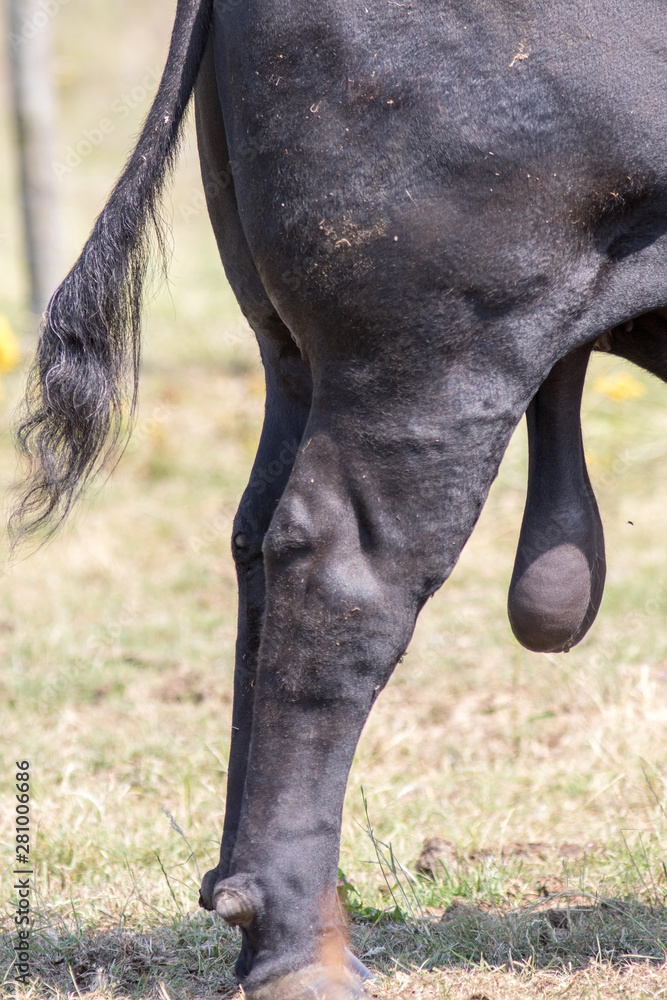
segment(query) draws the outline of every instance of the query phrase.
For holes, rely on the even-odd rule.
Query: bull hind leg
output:
[[[580,404],[591,346],[587,345],[574,351],[556,364],[531,403],[526,413],[529,442],[529,471],[527,499],[508,600],[509,619],[515,636],[528,649],[544,652],[565,652],[582,639],[595,619],[602,597],[605,575],[604,541],[601,520],[586,468],[580,422]]]
[[[200,905],[239,925],[244,943],[235,968],[239,979],[244,980],[251,969],[257,949],[256,938],[245,925],[248,912],[246,893],[229,879],[247,778],[249,749],[254,715],[259,647],[266,602],[266,583],[263,552],[266,533],[290,474],[310,409],[312,391],[309,368],[301,358],[287,330],[280,336],[277,316],[269,337],[257,330],[266,372],[267,390],[266,415],[255,464],[233,525],[232,548],[237,570],[239,606],[231,741],[224,826],[218,865],[204,875],[200,893]],[[372,978],[367,969],[345,947],[342,964],[351,983],[360,984]]]
[[[243,984],[249,1000],[305,1000],[314,996],[359,997],[362,987],[345,969],[335,898],[336,876],[343,800],[352,757],[370,708],[408,645],[419,609],[449,574],[477,518],[510,435],[526,404],[522,386],[499,387],[498,375],[451,371],[447,378],[405,388],[404,403],[391,396],[392,374],[373,369],[372,378],[360,377],[359,364],[347,371],[338,363],[329,383],[319,380],[300,452],[263,543],[266,599],[255,687],[251,739],[243,800],[228,877],[215,883],[212,902],[229,923],[242,925],[253,961]]]
[[[244,313],[257,337],[266,377],[265,419],[252,473],[235,518],[232,535],[232,551],[236,566],[239,597],[232,725],[225,816],[219,862],[201,881],[200,906],[213,911],[220,900],[215,887],[229,875],[245,787],[254,707],[258,655],[265,604],[265,579],[262,549],[264,537],[288,479],[303,434],[311,404],[312,384],[310,370],[267,296],[253,260],[240,222],[216,82],[212,43],[209,39],[196,86],[196,125],[202,175],[210,219],[227,276]],[[250,967],[254,953],[246,935],[237,964],[237,974],[243,979]]]
[[[310,408],[311,396],[310,370],[300,356],[289,335],[276,316],[269,336],[257,330],[266,376],[266,403],[264,424],[250,478],[234,520],[232,535],[232,553],[236,566],[239,600],[234,682],[234,697],[225,820],[219,864],[204,877],[200,897],[201,905],[214,910],[213,895],[216,882],[228,875],[244,790],[252,721],[257,662],[265,600],[263,549],[264,538],[291,471],[300,444]]]
[[[224,826],[218,865],[204,876],[200,892],[200,905],[225,917],[232,910],[238,915],[242,897],[221,894],[220,885],[229,877],[245,789],[254,712],[259,647],[265,608],[264,538],[291,471],[310,410],[312,389],[310,368],[302,358],[289,332],[268,298],[250,253],[238,212],[216,82],[212,46],[210,42],[201,66],[196,91],[197,135],[205,193],[211,222],[230,284],[257,337],[265,370],[267,395],[264,425],[251,477],[235,519],[231,546],[237,569],[239,604],[232,727]],[[243,946],[236,965],[237,976],[244,980],[252,965],[256,949],[252,933],[242,927]],[[344,963],[356,982],[369,977],[369,973],[347,950]]]

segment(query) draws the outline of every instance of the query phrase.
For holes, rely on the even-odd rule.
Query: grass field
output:
[[[483,516],[451,579],[424,611],[409,653],[379,700],[358,747],[347,798],[340,861],[354,946],[378,977],[376,996],[472,999],[667,997],[667,816],[667,575],[666,570],[667,411],[663,386],[606,357],[595,357],[585,398],[585,443],[607,535],[609,583],[593,634],[567,656],[540,656],[521,650],[511,635],[504,608],[525,494],[526,457],[523,427],[513,440]],[[33,984],[18,997],[212,998],[234,996],[235,933],[196,907],[199,875],[215,862],[224,804],[236,602],[229,538],[233,513],[250,468],[261,420],[263,387],[256,349],[225,284],[203,209],[191,133],[169,202],[174,221],[174,255],[169,282],[150,302],[139,418],[128,452],[105,488],[91,494],[68,529],[34,556],[4,567],[0,578],[1,806],[4,995],[14,995],[11,968],[16,899],[12,871],[15,759],[31,763],[34,876]],[[157,0],[90,0],[62,6],[54,21],[62,115],[60,160],[105,116],[114,124],[104,141],[61,178],[70,260],[83,241],[146,108],[151,73],[161,65],[172,17]],[[0,176],[0,309],[21,336],[27,362],[35,332],[25,311],[15,179],[7,171]],[[24,377],[19,370],[2,380],[0,474],[4,486],[13,482],[15,461],[8,430]],[[0,157],[13,162],[6,79],[1,79]],[[416,874],[425,839],[441,838],[432,878]]]

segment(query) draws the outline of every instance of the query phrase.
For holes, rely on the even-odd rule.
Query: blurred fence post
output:
[[[52,292],[62,277],[62,233],[58,192],[52,164],[55,159],[56,121],[56,101],[51,74],[53,6],[43,0],[8,0],[10,33],[9,38],[14,113],[18,145],[22,210],[30,285],[30,308],[36,315],[42,312]]]

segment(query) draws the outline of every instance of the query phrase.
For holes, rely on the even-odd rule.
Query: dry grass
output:
[[[565,972],[557,973],[517,968],[511,972],[488,970],[450,973],[445,981],[434,981],[435,976],[427,974],[408,975],[398,972],[392,985],[379,995],[385,1000],[400,1000],[414,997],[426,1000],[535,1000],[558,1000],[566,995],[569,1000],[616,1000],[620,997],[633,997],[647,1000],[664,996],[667,980],[665,970],[637,967],[623,971],[592,961],[588,967],[575,973]]]
[[[667,660],[664,490],[667,483],[667,418],[663,387],[639,375],[643,398],[613,389],[622,366],[598,357],[586,401],[587,448],[608,538],[609,578],[602,612],[591,637],[567,656],[537,656],[520,649],[511,637],[504,607],[525,490],[525,446],[520,429],[482,519],[451,580],[423,612],[411,649],[369,719],[351,773],[340,862],[349,884],[352,941],[381,978],[378,997],[509,998],[656,997],[667,993],[664,841],[667,762]],[[262,384],[255,347],[230,298],[197,195],[197,164],[190,144],[173,193],[175,258],[171,287],[156,296],[149,314],[138,430],[117,472],[62,535],[35,556],[5,569],[0,580],[0,720],[4,749],[0,840],[12,845],[12,760],[28,757],[32,763],[36,914],[32,989],[24,997],[232,997],[235,936],[196,907],[199,874],[215,860],[223,810],[235,621],[235,591],[228,541],[234,508],[248,473],[261,420]],[[159,0],[95,2],[84,12],[65,4],[57,18],[64,149],[160,61],[169,24]],[[71,254],[81,244],[142,110],[138,107],[64,182]],[[0,308],[29,343],[31,331],[21,305],[16,198],[5,174],[0,186],[5,228],[0,234]],[[14,478],[14,459],[6,428],[23,379],[19,373],[4,380],[0,476],[6,484]],[[10,956],[13,906],[10,846],[2,854],[3,949]],[[425,838],[448,840],[433,880],[414,874]],[[4,90],[0,156],[10,149]],[[374,831],[369,837],[361,785]]]

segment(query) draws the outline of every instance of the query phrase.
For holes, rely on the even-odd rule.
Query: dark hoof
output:
[[[199,896],[199,906],[210,911],[215,910],[214,892],[216,884],[222,879],[217,868],[207,872],[202,879]]]
[[[233,926],[247,926],[251,924],[256,914],[256,895],[254,881],[249,875],[237,874],[229,878],[221,878],[216,868],[205,874],[200,889],[199,906],[214,911],[228,923]]]
[[[245,987],[246,1000],[367,1000],[371,997],[364,989],[364,984],[358,975],[352,975],[346,970],[344,974],[340,975],[321,966],[311,966],[281,977],[257,988],[253,988],[249,985]],[[366,974],[370,975],[360,962],[359,964]]]
[[[252,888],[251,880],[235,876],[230,879],[224,880],[218,884],[214,893],[215,911],[231,926],[250,926],[255,916],[255,907],[248,888]]]

